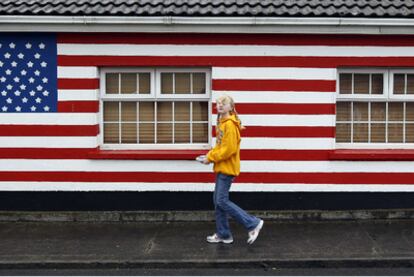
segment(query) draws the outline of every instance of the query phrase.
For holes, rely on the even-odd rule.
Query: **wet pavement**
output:
[[[274,268],[304,268],[321,267],[325,268],[368,267],[397,267],[410,268],[414,266],[414,220],[366,220],[352,221],[288,221],[266,221],[258,239],[253,245],[246,244],[247,232],[239,225],[231,220],[234,243],[229,245],[206,243],[205,237],[214,232],[214,222],[137,222],[125,223],[35,222],[8,222],[0,223],[0,269],[38,269],[57,268],[64,269],[145,268],[223,268],[238,268],[242,269],[257,268],[269,269]]]

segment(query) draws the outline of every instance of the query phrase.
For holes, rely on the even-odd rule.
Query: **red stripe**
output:
[[[203,155],[208,151],[204,150],[97,150],[90,153],[88,157],[91,159],[121,159],[132,160],[136,159],[143,160],[194,160],[198,155]]]
[[[99,134],[99,125],[0,125],[0,136],[95,136]],[[241,132],[243,137],[335,137],[335,127],[279,127],[257,126],[249,126]],[[213,137],[215,133],[215,126],[213,129]],[[178,150],[172,150],[175,154]]]
[[[153,183],[157,182],[182,182],[186,183],[203,182],[214,182],[214,174],[199,172],[194,173],[182,172],[84,172],[34,172],[30,171],[20,172],[9,172],[0,172],[0,181],[27,181],[50,182],[149,182]],[[414,184],[414,173],[297,173],[270,173],[262,172],[260,173],[243,173],[236,178],[236,183],[261,183],[287,183],[310,184]]]
[[[86,79],[85,78],[79,79],[74,79],[59,78],[58,81],[58,89],[99,89],[99,79],[94,78],[93,80],[92,78]]]
[[[58,112],[88,112],[95,113],[99,111],[99,101],[59,101],[58,104]]]
[[[212,80],[212,90],[237,91],[307,91],[330,92],[336,92],[336,81],[326,80],[234,80],[225,80],[216,79]]]
[[[295,127],[287,126],[289,127],[269,126],[247,126],[241,133],[242,137],[303,137],[331,137],[331,138],[335,137],[335,127]],[[215,127],[214,125],[212,134],[215,135]]]
[[[122,159],[149,160],[156,160],[160,159],[173,160],[177,159],[194,160],[197,155],[206,154],[207,150],[183,151],[178,151],[174,150],[169,153],[164,153],[167,151],[149,150],[143,150],[139,151],[133,150],[122,150],[104,151],[93,148],[89,149],[77,148],[70,149],[66,148],[0,148],[0,158],[3,159],[73,159]],[[328,160],[331,150],[275,150],[271,149],[257,150],[247,150],[241,149],[241,159],[244,160]]]
[[[81,44],[85,43],[110,44],[181,44],[193,45],[195,44],[208,45],[319,45],[342,46],[414,46],[414,36],[410,35],[339,35],[295,34],[225,34],[177,33],[173,35],[170,33],[107,33],[103,34],[89,33],[66,33],[58,35],[57,39],[58,43],[76,43]]]
[[[0,136],[95,136],[99,134],[99,125],[0,125]]]
[[[182,151],[170,150],[142,150],[138,151],[134,150],[111,150],[104,151],[93,148],[91,149],[84,149],[74,148],[72,149],[64,148],[0,148],[0,159],[98,159],[141,160],[193,160],[197,155],[205,154],[207,150]],[[382,150],[287,150],[262,149],[241,149],[241,160],[284,161],[282,160],[313,161],[344,160],[407,160],[414,161],[414,150],[398,150],[394,149]]]
[[[328,155],[331,160],[364,160],[387,161],[394,161],[409,160],[414,161],[414,150],[410,149],[368,149],[370,150],[364,149],[339,149],[333,151]]]
[[[317,184],[414,184],[414,173],[340,173],[304,173],[297,172],[293,173],[242,173],[238,179],[237,177],[236,182],[255,183],[282,183]]]
[[[58,55],[58,66],[170,66],[174,67],[179,66],[209,67],[213,66],[232,67],[302,67],[325,68],[335,68],[343,66],[364,66],[368,67],[372,66],[385,67],[395,66],[408,67],[414,66],[414,57],[303,57],[283,56],[285,57],[251,56],[179,56],[181,57],[173,56],[168,57],[160,56],[76,56]]]
[[[262,103],[238,103],[237,106],[237,111],[241,114],[309,114],[335,114],[335,104],[284,104]],[[99,101],[58,101],[58,112],[99,112]]]
[[[299,114],[313,114],[317,115],[328,114],[335,114],[335,104],[284,104],[262,103],[237,103],[237,112],[240,114]]]

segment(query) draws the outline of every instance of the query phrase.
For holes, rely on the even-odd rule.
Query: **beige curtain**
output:
[[[354,94],[369,94],[369,74],[354,74]]]
[[[339,81],[339,93],[342,94],[352,94],[352,74],[348,74],[342,73],[344,74],[340,74]]]
[[[394,74],[393,79],[393,93],[396,94],[404,94],[405,88],[405,74]]]
[[[106,76],[106,94],[119,94],[119,74],[117,73],[107,73]]]

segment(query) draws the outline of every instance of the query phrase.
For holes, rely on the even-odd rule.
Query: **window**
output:
[[[210,144],[210,135],[211,131],[210,122],[210,75],[209,70],[203,69],[103,69],[101,77],[102,92],[101,97],[102,116],[101,125],[102,135],[101,144],[103,148],[114,149],[206,149]]]
[[[339,80],[337,86],[336,129],[336,140],[337,146],[351,147],[392,147],[399,148],[414,147],[414,70],[383,69],[379,70],[370,69],[362,70],[339,70]]]

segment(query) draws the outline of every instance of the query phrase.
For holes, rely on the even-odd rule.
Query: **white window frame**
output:
[[[396,102],[407,102],[414,101],[414,95],[393,95],[393,73],[402,73],[400,74],[414,73],[414,69],[383,68],[367,68],[359,69],[361,68],[354,69],[348,68],[346,69],[338,69],[337,72],[336,95],[336,100],[335,105],[339,102],[383,102],[387,103]],[[384,84],[383,82],[384,94],[382,95],[368,94],[369,95],[357,94],[339,94],[339,82],[340,74],[344,73],[357,73],[355,74],[363,73],[384,73]],[[414,149],[414,143],[337,143],[335,140],[335,148],[338,149]],[[368,111],[368,122],[372,121],[371,120],[370,108]],[[386,137],[388,134],[387,128],[389,122],[387,117],[386,122]],[[404,114],[403,124],[406,122],[405,117],[405,109]],[[335,127],[337,123],[336,118],[337,114],[335,114]],[[353,113],[352,108],[350,113]],[[388,109],[386,113],[388,116]]]
[[[207,95],[210,99],[211,93],[211,84],[207,81],[210,80],[210,70],[195,68],[180,68],[176,69],[170,68],[162,68],[156,70],[155,75],[156,73],[156,79],[158,84],[156,87],[156,97],[162,99],[168,99],[172,97],[170,96],[175,96],[174,99],[205,99]],[[161,73],[206,73],[206,94],[161,94]],[[173,89],[175,87],[173,82]]]
[[[108,67],[100,69],[100,84],[99,119],[101,132],[98,137],[98,142],[101,149],[108,150],[195,150],[207,150],[211,148],[212,144],[212,118],[211,79],[211,69],[201,68],[118,68]],[[103,129],[104,125],[103,114],[103,105],[104,101],[129,101],[141,102],[176,102],[180,101],[191,102],[205,100],[208,104],[208,143],[182,143],[178,144],[168,143],[140,144],[104,143],[104,136]],[[174,73],[172,72],[206,73],[206,94],[177,94],[161,95],[161,72]],[[129,95],[115,94],[106,94],[106,81],[105,77],[107,73],[150,73],[151,87],[151,94],[133,94]],[[157,123],[156,116],[157,112],[155,109],[155,121]],[[193,134],[190,127],[190,136]],[[193,122],[190,118],[190,126]],[[156,123],[154,132],[156,132]],[[189,113],[192,114],[192,109]],[[156,101],[160,99],[162,101]],[[173,115],[174,118],[174,110]]]
[[[397,94],[393,94],[394,78],[391,77],[395,74],[414,74],[414,69],[392,69],[388,72],[390,72],[390,98],[394,99],[403,100],[413,100],[414,102],[414,94],[403,94],[405,95]]]

